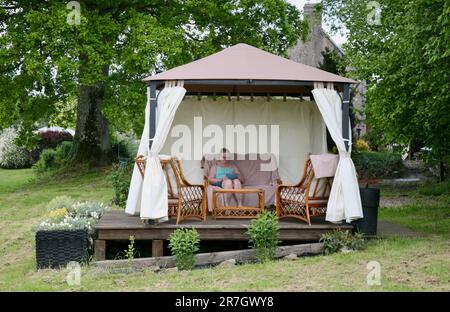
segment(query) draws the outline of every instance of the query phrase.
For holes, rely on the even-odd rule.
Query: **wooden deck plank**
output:
[[[195,227],[199,233],[201,240],[248,240],[246,232],[251,220],[245,219],[220,219],[216,220],[210,217],[205,222],[194,220],[187,220],[176,226],[175,219],[155,225],[149,225],[142,223],[139,217],[135,216],[130,216],[121,211],[116,210],[107,212],[95,227],[98,233],[98,239],[103,240],[127,240],[132,235],[138,240],[166,240],[175,229],[182,227]],[[281,240],[314,241],[318,240],[324,232],[340,228],[347,229],[352,229],[352,225],[337,225],[326,222],[323,218],[313,218],[311,226],[297,220],[288,220],[284,219],[279,222]]]

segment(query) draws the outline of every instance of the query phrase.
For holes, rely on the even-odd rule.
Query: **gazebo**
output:
[[[344,224],[363,217],[356,171],[350,156],[351,142],[349,111],[350,85],[358,83],[353,80],[283,58],[246,44],[238,44],[214,54],[144,79],[147,85],[147,104],[145,112],[145,125],[138,153],[146,158],[146,167],[144,177],[136,164],[132,176],[125,214],[117,212],[104,216],[97,226],[99,237],[96,243],[97,254],[104,255],[105,239],[127,239],[128,235],[133,235],[138,239],[152,239],[155,255],[162,255],[163,240],[178,226],[168,219],[168,188],[165,174],[161,166],[162,153],[171,153],[167,146],[172,144],[169,134],[174,132],[174,127],[181,123],[184,128],[192,128],[191,119],[197,115],[207,116],[210,122],[223,125],[239,121],[270,123],[274,121],[280,124],[280,173],[293,180],[300,178],[301,160],[305,159],[307,152],[326,152],[326,126],[339,152],[339,159],[326,211],[326,221],[310,225],[294,222],[280,223],[280,239],[302,241],[319,239],[322,233],[338,227],[350,228]],[[247,240],[245,233],[248,223],[209,219],[203,222],[188,223],[199,231],[202,240]],[[195,177],[201,176],[198,158],[186,164],[183,169],[195,168],[188,175]],[[285,155],[300,145],[303,150],[300,156]],[[154,220],[155,224],[145,225],[135,220]],[[203,146],[194,144],[193,151],[201,150]],[[295,134],[300,129],[305,132]]]

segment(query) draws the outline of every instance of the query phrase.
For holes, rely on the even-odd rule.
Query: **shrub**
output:
[[[71,152],[73,144],[74,143],[65,141],[60,144],[56,149],[47,149],[43,150],[40,156],[38,161],[33,166],[34,170],[39,174],[51,171],[60,169],[66,166],[70,160]]]
[[[194,229],[179,228],[172,233],[169,238],[170,242],[169,246],[173,255],[176,257],[176,262],[178,269],[183,270],[189,270],[195,267],[195,254],[199,249],[199,236],[198,232]]]
[[[370,149],[370,148],[369,144],[365,141],[361,139],[358,139],[355,144],[355,149],[358,151],[369,151]]]
[[[53,149],[45,149],[41,154],[38,161],[34,164],[33,168],[35,169],[37,173],[42,173],[50,170],[56,167],[56,151]]]
[[[323,234],[320,240],[324,245],[324,252],[326,255],[341,251],[350,250],[359,250],[364,247],[364,243],[363,234],[359,233],[353,234],[349,231],[336,230],[336,231]]]
[[[63,142],[66,141],[72,141],[73,137],[69,132],[65,131],[48,131],[40,133],[40,137],[39,146],[40,150],[50,149],[50,148],[54,149],[55,148]]]
[[[51,200],[46,206],[47,210],[50,212],[54,210],[62,209],[63,208],[67,209],[73,205],[75,204],[75,202],[72,197],[64,195],[62,196],[58,196]]]
[[[112,136],[112,152],[114,157],[118,160],[132,160],[136,156],[138,148],[137,142],[133,136],[126,134],[122,133],[118,133],[114,136]]]
[[[109,176],[111,182],[114,190],[114,195],[113,202],[120,207],[125,207],[128,195],[133,165],[132,163],[123,163],[120,165],[118,164],[114,165]]]
[[[279,232],[279,228],[276,216],[273,212],[263,212],[259,214],[257,219],[252,220],[249,226],[247,233],[250,237],[249,242],[254,250],[256,248],[258,260],[261,262],[265,262],[274,258],[276,254],[276,248],[280,241],[278,240]]]
[[[404,168],[404,166],[400,155],[390,152],[376,152],[362,151],[360,152],[354,152],[352,156],[359,178],[364,179],[374,179],[395,177],[400,175]]]
[[[15,141],[18,135],[17,131],[13,128],[7,128],[0,132],[0,167],[10,169],[23,168],[29,166],[30,164],[26,151],[22,148],[16,145]]]
[[[435,183],[424,184],[418,187],[417,189],[417,193],[427,196],[433,196],[450,195],[450,179],[441,182]]]

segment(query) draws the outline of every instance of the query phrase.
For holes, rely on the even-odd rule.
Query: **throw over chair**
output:
[[[278,186],[276,194],[276,211],[278,219],[291,217],[292,218],[296,218],[306,222],[311,226],[311,216],[321,216],[325,215],[329,196],[331,190],[332,178],[322,178],[316,179],[315,176],[311,160],[307,159],[304,169],[303,176],[299,183],[292,185],[282,184]]]
[[[194,218],[204,221],[206,218],[206,194],[204,185],[195,185],[188,182],[183,173],[180,161],[174,157],[167,159],[161,159],[161,164],[166,176],[168,191],[168,213],[169,217],[177,217],[177,224],[185,219]],[[146,161],[145,157],[140,155],[135,160],[142,177],[144,177]],[[175,188],[172,181],[175,180]]]

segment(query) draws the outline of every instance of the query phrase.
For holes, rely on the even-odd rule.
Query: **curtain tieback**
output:
[[[339,152],[339,156],[340,160],[344,159],[351,158],[351,154],[348,152]]]

